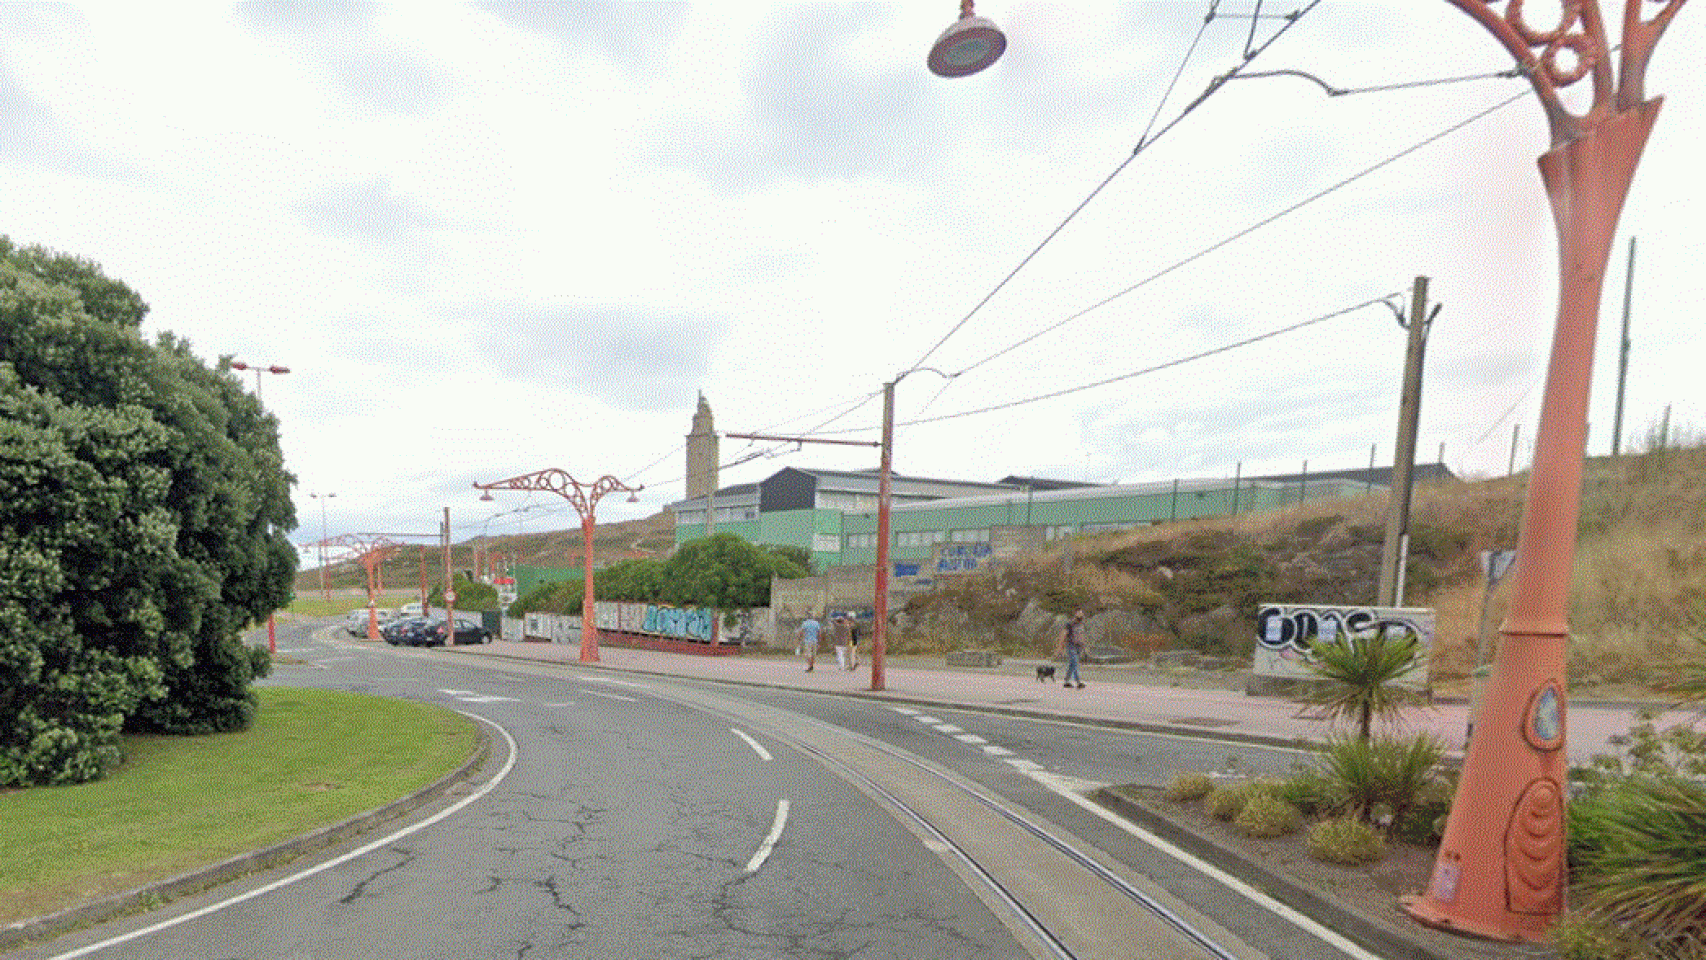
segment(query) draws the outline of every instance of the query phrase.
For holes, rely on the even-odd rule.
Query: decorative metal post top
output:
[[[590,484],[583,484],[561,468],[547,468],[535,472],[488,483],[474,483],[473,488],[485,490],[499,489],[553,492],[569,501],[584,519],[591,514],[597,502],[606,494],[617,491],[636,493],[644,489],[644,485],[630,487],[614,477],[606,474]]]
[[[1619,70],[1614,77],[1610,59],[1610,47],[1597,0],[1562,0],[1558,23],[1549,29],[1536,29],[1528,20],[1524,0],[1448,0],[1490,30],[1510,52],[1535,89],[1550,124],[1553,147],[1578,139],[1589,129],[1646,101],[1644,78],[1653,47],[1686,0],[1625,0]],[[1577,114],[1565,107],[1559,92],[1591,74],[1594,100],[1584,113]],[[1649,20],[1641,17],[1643,2],[1659,8]],[[1502,3],[1503,13],[1492,9]]]

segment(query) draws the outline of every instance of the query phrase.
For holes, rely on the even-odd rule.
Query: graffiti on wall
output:
[[[942,573],[972,572],[991,555],[991,546],[987,543],[965,543],[963,544],[942,544],[937,548],[935,572]]]
[[[602,629],[708,643],[716,638],[716,611],[706,608],[684,608],[658,604],[630,602],[601,602],[595,605],[598,626]]]
[[[1435,611],[1424,608],[1397,608],[1351,605],[1311,605],[1263,604],[1258,609],[1254,673],[1265,676],[1307,677],[1312,675],[1307,666],[1309,647],[1313,641],[1330,642],[1343,638],[1350,642],[1379,632],[1389,637],[1413,632],[1418,639],[1417,665],[1400,682],[1410,685],[1426,685],[1428,661],[1435,629]]]

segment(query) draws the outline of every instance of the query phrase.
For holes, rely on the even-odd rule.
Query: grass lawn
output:
[[[126,736],[124,765],[106,780],[81,785],[0,792],[0,924],[31,918],[178,874],[284,840],[387,804],[445,775],[465,761],[478,743],[475,721],[441,707],[337,691],[259,687],[260,711],[254,727],[244,732],[196,737]]]
[[[358,608],[366,609],[367,601],[365,596],[335,595],[325,600],[316,592],[311,594],[299,593],[284,612],[302,616],[315,617],[341,616]],[[421,599],[418,591],[405,592],[391,592],[378,595],[375,601],[377,607],[394,609],[404,603]]]

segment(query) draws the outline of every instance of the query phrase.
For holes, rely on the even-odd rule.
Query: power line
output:
[[[1338,317],[1404,295],[1401,291],[1364,301],[1308,320],[1298,322],[1241,340],[1123,374],[1018,400],[932,417],[920,418],[897,423],[897,427],[927,424],[1014,408],[1104,386],[1175,367],[1269,339]],[[826,431],[832,433],[850,433],[854,430]]]
[[[1531,94],[1532,90],[1526,89],[1345,178],[1197,252],[1185,257],[1129,286],[987,356],[956,372],[955,376],[966,373],[1000,357],[1045,335],[1239,240],[1423,148]]]
[[[1252,52],[1247,45],[1243,61],[1212,80],[1207,89],[1181,111],[1179,115],[1151,137],[1147,127],[1144,136],[1127,156],[1056,226],[965,315],[909,368],[908,372],[922,366],[942,345],[962,328],[1053,240],[1096,197],[1142,152],[1163,136],[1251,62],[1321,1],[1311,0],[1307,6],[1283,17],[1287,22],[1259,47]],[[1205,29],[1214,19],[1215,3],[1211,3],[1209,13],[1179,68],[1181,74]]]

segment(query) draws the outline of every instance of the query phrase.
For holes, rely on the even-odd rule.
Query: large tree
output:
[[[124,728],[190,733],[240,728],[251,722],[255,699],[249,683],[269,666],[265,653],[241,646],[241,629],[286,602],[297,557],[284,535],[295,523],[275,422],[223,369],[210,369],[170,335],[148,344],[138,332],[147,307],[136,293],[85,261],[36,248],[19,248],[0,236],[0,716],[20,719],[0,726],[0,785],[72,782],[98,777],[118,760],[118,734]]]

